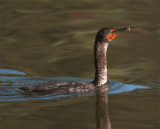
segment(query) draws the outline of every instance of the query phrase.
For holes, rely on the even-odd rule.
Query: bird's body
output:
[[[56,94],[71,93],[78,93],[87,92],[91,90],[94,90],[95,88],[94,83],[92,82],[84,82],[68,81],[51,81],[51,82],[39,84],[34,86],[24,87],[20,88],[23,90],[29,92],[39,92],[52,93]]]
[[[26,87],[22,87],[19,89],[29,92],[42,92],[58,94],[65,93],[72,93],[87,92],[93,90],[97,87],[98,87],[102,86],[106,84],[108,80],[107,77],[107,49],[110,41],[114,38],[121,32],[125,30],[130,30],[129,26],[121,29],[116,29],[105,27],[107,28],[103,28],[97,32],[95,41],[94,50],[95,69],[96,70],[95,75],[94,81],[92,82],[83,82],[65,81],[54,81],[46,83],[40,84],[33,86]]]

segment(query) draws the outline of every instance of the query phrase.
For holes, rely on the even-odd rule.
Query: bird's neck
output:
[[[94,51],[95,68],[96,69],[94,83],[96,87],[101,86],[105,84],[106,84],[108,79],[107,78],[107,52],[108,44],[110,43],[102,42],[95,42]]]

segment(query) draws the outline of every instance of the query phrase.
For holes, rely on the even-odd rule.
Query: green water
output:
[[[37,0],[1,0],[0,9],[0,69],[12,69],[27,73],[28,77],[50,77],[50,78],[63,76],[64,77],[94,78],[93,49],[95,34],[101,28],[106,26],[119,28],[121,27],[130,26],[131,32],[124,32],[111,42],[108,51],[108,75],[110,80],[132,84],[143,85],[151,87],[150,89],[140,89],[128,93],[114,94],[109,95],[109,116],[113,129],[158,129],[159,126],[158,121],[158,90],[159,86],[158,69],[158,48],[159,36],[158,21],[159,11],[158,6],[159,2],[155,0],[106,0],[102,1],[80,0],[75,1],[71,0],[66,1],[64,0],[59,1],[43,0],[35,1]],[[0,109],[0,129],[96,129],[96,119],[95,114],[96,96],[82,96],[80,97],[70,98],[57,101],[47,100],[24,101],[16,102],[1,102]]]

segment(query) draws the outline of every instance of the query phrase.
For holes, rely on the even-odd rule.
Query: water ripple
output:
[[[66,97],[70,97],[76,94],[61,94],[57,95],[53,94],[47,95],[37,93],[29,94],[24,94],[20,89],[19,91],[19,87],[25,86],[29,86],[39,84],[37,83],[42,83],[50,81],[76,81],[89,82],[94,80],[92,79],[77,78],[67,77],[48,78],[42,78],[24,77],[16,77],[0,76],[0,101],[21,101],[32,100],[51,99],[57,99]],[[109,88],[110,86],[108,93],[111,94],[119,94],[125,92],[129,92],[133,91],[137,89],[147,89],[151,87],[139,85],[127,84],[122,83],[111,80],[109,80],[108,82]],[[0,72],[4,74],[4,75],[9,74],[26,75],[26,73],[13,70],[1,69],[0,68]],[[87,94],[82,94],[85,95],[89,95]],[[92,93],[91,95],[93,95]]]

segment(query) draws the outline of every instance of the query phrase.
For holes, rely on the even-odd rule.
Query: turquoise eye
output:
[[[112,33],[112,30],[107,31],[110,33]]]

